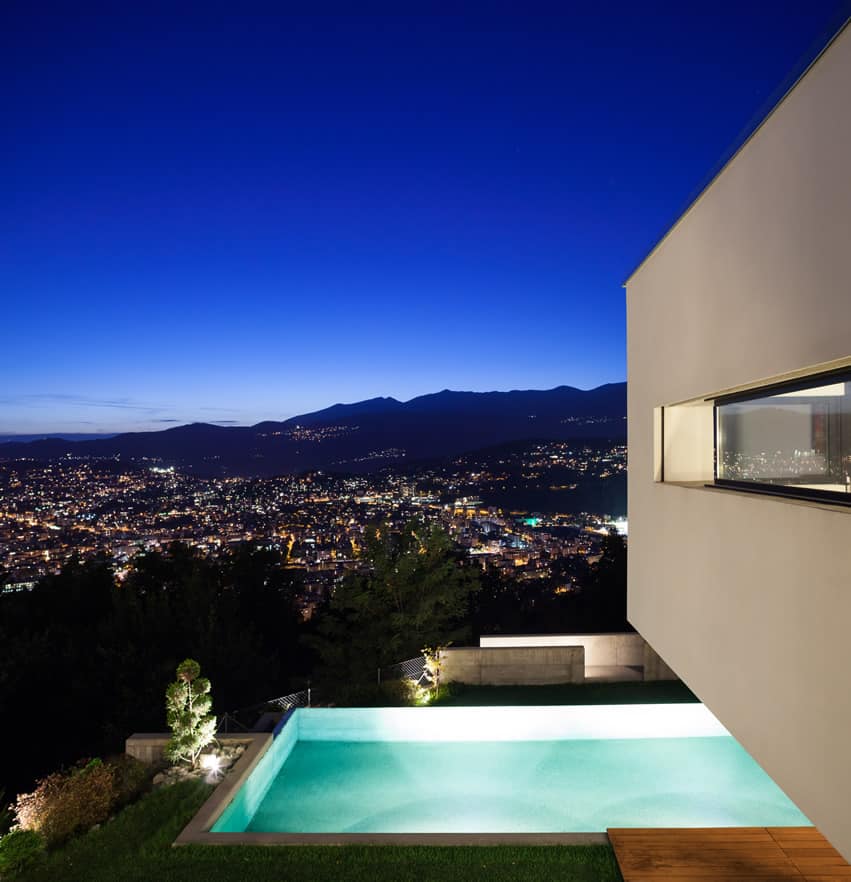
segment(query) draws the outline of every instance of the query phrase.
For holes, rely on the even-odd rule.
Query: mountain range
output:
[[[585,391],[565,385],[546,391],[474,392],[442,391],[403,402],[383,396],[351,404],[339,404],[280,422],[268,421],[249,427],[222,427],[201,422],[153,432],[126,433],[82,441],[51,437],[40,440],[0,443],[0,461],[24,458],[47,460],[69,455],[75,457],[114,457],[129,461],[147,459],[191,469],[198,475],[267,476],[318,469],[342,472],[367,472],[392,464],[399,465],[427,459],[438,459],[513,441],[538,440],[626,439],[626,383],[616,383]]]

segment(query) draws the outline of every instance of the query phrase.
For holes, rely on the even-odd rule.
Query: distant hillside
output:
[[[62,456],[118,457],[128,460],[147,458],[194,469],[197,474],[263,476],[317,469],[346,472],[366,472],[394,463],[440,458],[507,442],[524,440],[625,439],[626,383],[618,383],[586,391],[564,385],[548,391],[520,391],[483,393],[444,391],[400,402],[392,398],[376,398],[352,404],[340,404],[281,422],[267,421],[251,427],[223,427],[207,424],[193,424],[154,432],[126,433],[107,438],[74,441],[58,438],[0,444],[0,460],[27,457],[43,461]]]
[[[49,439],[62,439],[71,441],[90,440],[114,437],[116,433],[40,433],[36,434],[12,434],[4,435],[0,434],[0,444],[8,442],[25,443],[38,440]]]

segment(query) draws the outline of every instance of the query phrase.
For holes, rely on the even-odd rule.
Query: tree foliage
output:
[[[436,646],[461,641],[469,635],[469,599],[478,589],[478,571],[463,562],[450,537],[440,528],[412,520],[397,532],[385,524],[370,527],[366,533],[363,554],[371,567],[368,573],[348,576],[336,589],[321,619],[315,644],[319,652],[325,681],[372,682],[378,668],[419,654],[423,646]]]
[[[109,558],[70,559],[58,574],[44,577],[33,590],[0,595],[0,717],[8,727],[27,727],[29,736],[0,758],[0,780],[8,797],[32,787],[34,780],[83,756],[120,752],[129,733],[164,730],[163,690],[184,654],[196,659],[215,684],[217,707],[230,712],[303,687],[309,674],[324,682],[375,685],[377,668],[420,654],[422,647],[459,643],[482,633],[617,630],[626,627],[626,548],[621,536],[606,537],[601,560],[590,566],[578,556],[558,563],[560,583],[576,585],[570,593],[556,594],[551,584],[478,574],[443,531],[414,522],[399,530],[377,525],[368,531],[363,552],[371,571],[347,577],[309,623],[302,621],[298,601],[303,589],[301,577],[286,567],[283,554],[251,544],[240,545],[211,561],[180,543],[135,556],[123,580],[117,581]],[[47,708],[53,717],[69,722],[58,739],[52,727],[35,725]],[[317,652],[323,677],[316,677]]]
[[[590,587],[591,603],[591,616],[600,630],[609,631],[633,630],[627,619],[627,549],[624,537],[619,534],[616,529],[612,529],[602,541],[600,558],[593,567]]]
[[[172,737],[166,748],[166,754],[174,762],[186,762],[195,767],[202,750],[214,740],[216,729],[216,719],[212,712],[211,684],[208,679],[200,677],[200,665],[194,659],[186,659],[177,666],[175,681],[167,687],[166,696],[167,723],[172,732]]]
[[[27,727],[29,736],[0,758],[0,780],[9,797],[32,786],[34,780],[85,755],[121,753],[128,734],[140,731],[164,731],[163,691],[184,655],[197,659],[215,685],[217,706],[230,712],[301,687],[310,660],[298,637],[303,628],[297,602],[302,583],[299,574],[285,568],[282,554],[248,544],[238,546],[215,561],[201,557],[179,542],[163,550],[137,555],[123,581],[116,580],[109,559],[69,560],[60,573],[43,578],[32,591],[0,595],[0,718],[9,726]],[[34,724],[43,717],[47,706],[53,717],[67,722],[59,739],[51,727]]]

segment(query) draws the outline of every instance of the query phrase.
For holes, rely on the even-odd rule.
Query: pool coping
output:
[[[494,833],[311,833],[257,832],[211,832],[212,827],[275,740],[271,733],[245,733],[240,739],[249,742],[244,752],[174,841],[172,847],[192,845],[321,846],[372,845],[422,846],[565,845],[609,845],[609,838],[605,832]],[[280,730],[290,715],[288,713],[275,730]]]
[[[606,832],[584,833],[270,833],[222,833],[202,832],[185,839],[183,834],[174,842],[173,846],[200,845],[231,846],[242,845],[267,846],[362,846],[479,846],[512,845],[519,846],[610,845]]]

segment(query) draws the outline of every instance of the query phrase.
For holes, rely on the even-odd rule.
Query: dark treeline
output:
[[[59,574],[44,578],[32,591],[0,596],[0,715],[6,735],[14,740],[14,749],[2,752],[0,783],[9,795],[29,785],[34,778],[80,757],[122,752],[124,739],[134,731],[164,731],[164,691],[178,663],[188,656],[197,659],[213,683],[216,711],[235,709],[282,694],[306,663],[299,639],[300,616],[294,604],[302,583],[296,574],[283,568],[278,553],[244,547],[216,562],[197,557],[185,545],[174,544],[165,552],[139,555],[126,579],[118,583],[107,560],[70,561]]]
[[[416,655],[423,647],[477,641],[479,634],[626,630],[626,545],[617,534],[604,539],[602,559],[592,566],[566,560],[564,576],[583,588],[559,595],[548,585],[481,576],[442,530],[414,523],[395,533],[378,526],[367,531],[363,550],[373,571],[348,576],[305,623],[296,604],[303,585],[297,572],[285,568],[280,553],[245,545],[216,560],[202,558],[180,543],[136,557],[125,579],[117,581],[108,560],[70,561],[59,574],[43,578],[32,591],[0,596],[0,720],[15,749],[1,753],[0,782],[8,797],[30,786],[36,778],[82,757],[122,752],[126,736],[139,731],[165,730],[164,689],[185,657],[195,658],[212,683],[215,713],[242,709],[303,687],[309,677],[325,700],[346,701],[345,689],[375,683],[376,668]]]

